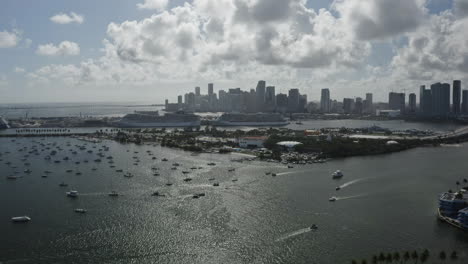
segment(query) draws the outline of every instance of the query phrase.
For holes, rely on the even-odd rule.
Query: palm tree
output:
[[[439,259],[442,261],[444,261],[446,259],[446,255],[445,251],[441,251],[439,255]]]
[[[457,252],[455,251],[453,251],[450,256],[451,260],[455,261],[458,257]]]
[[[382,251],[379,255],[379,261],[385,261],[385,256],[383,252]]]
[[[364,258],[361,262],[361,264],[367,264],[367,260],[365,259]]]
[[[417,251],[413,251],[411,255],[411,257],[413,260],[413,261],[417,262],[419,258],[418,255]]]
[[[388,253],[386,257],[386,261],[388,262],[392,262],[393,260],[392,254],[390,253]]]
[[[463,180],[464,183],[467,183],[468,181],[465,177]]]
[[[426,262],[428,260],[429,256],[429,252],[426,248],[420,256],[420,259],[422,263]]]
[[[372,263],[375,264],[378,262],[378,256],[377,255],[373,255],[372,259]]]
[[[357,261],[353,259],[351,262],[351,264],[357,264]]]
[[[400,256],[399,252],[394,252],[393,257],[394,260],[398,262],[400,261]]]

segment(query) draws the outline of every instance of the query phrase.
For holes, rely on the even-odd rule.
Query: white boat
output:
[[[71,191],[67,192],[66,193],[68,197],[72,197],[73,198],[78,197],[78,191],[74,190],[69,190]]]
[[[330,200],[328,201],[333,202],[337,200],[337,197],[333,196],[328,199]]]
[[[78,208],[73,210],[77,213],[79,213],[83,214],[87,212],[87,210],[86,209]]]
[[[27,216],[19,216],[17,217],[13,217],[12,216],[11,221],[16,222],[27,222],[31,221],[31,218]]]
[[[339,170],[335,171],[332,175],[333,180],[334,179],[338,179],[343,177],[345,175]]]

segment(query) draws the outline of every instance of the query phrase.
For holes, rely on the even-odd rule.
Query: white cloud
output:
[[[15,67],[13,71],[16,73],[23,73],[27,71],[23,68],[21,67]]]
[[[21,38],[19,33],[15,31],[13,32],[4,31],[0,31],[0,48],[9,48],[17,46]]]
[[[159,10],[163,10],[167,7],[168,3],[168,0],[144,0],[144,3],[138,3],[137,6],[140,9],[144,9]]]
[[[37,54],[47,56],[72,56],[79,55],[80,53],[80,48],[78,44],[74,42],[66,41],[64,41],[57,45],[57,46],[51,43],[43,45],[39,45],[37,50],[36,51]]]
[[[341,17],[345,21],[344,25],[349,27],[349,30],[353,32],[360,39],[366,40],[383,39],[399,35],[406,32],[412,31],[423,23],[427,12],[425,5],[426,0],[339,0],[335,0],[332,6],[339,12]]]
[[[460,17],[464,17],[468,16],[468,0],[454,0],[454,6],[455,14],[459,16]]]
[[[82,15],[77,14],[73,12],[72,12],[68,14],[64,13],[60,13],[55,15],[51,17],[50,18],[51,21],[58,24],[66,24],[73,23],[82,24],[84,21],[84,16]]]

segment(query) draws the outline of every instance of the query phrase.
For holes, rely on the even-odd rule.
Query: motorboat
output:
[[[232,168],[227,171],[231,172],[235,171],[235,168]]]
[[[129,172],[123,175],[125,176],[123,177],[130,178],[134,176],[132,173]]]
[[[337,200],[337,197],[333,196],[328,199],[330,200],[328,201],[333,202]]]
[[[82,214],[86,213],[88,211],[86,209],[78,208],[73,210],[75,211],[74,212]]]
[[[186,178],[182,181],[187,182],[189,182],[193,180],[190,178]]]
[[[163,157],[162,161],[168,161],[168,159],[164,158]]]
[[[271,173],[271,177],[272,176],[274,177],[278,175],[275,173]]]
[[[25,172],[23,173],[29,173],[33,172],[29,169],[27,169],[23,171]]]
[[[338,191],[342,188],[339,186],[337,188],[336,186],[336,191]]]
[[[78,197],[78,191],[74,190],[70,190],[69,192],[66,192],[66,195],[69,197],[75,198]]]
[[[17,223],[22,223],[31,221],[31,218],[27,216],[19,216],[17,217],[13,217],[12,216],[11,221]]]
[[[112,197],[116,197],[120,195],[115,191],[111,191],[108,195]]]
[[[12,180],[16,180],[18,177],[14,175],[10,175],[6,177],[8,178],[6,179]]]
[[[334,179],[338,179],[343,177],[345,175],[339,170],[335,171],[332,175],[333,180]]]
[[[69,185],[64,182],[63,182],[58,185],[61,187],[65,187]]]
[[[213,185],[214,187],[218,187],[219,185],[219,183],[214,183]]]
[[[291,165],[286,166],[289,168],[295,168]]]
[[[70,169],[65,171],[68,173],[70,173],[74,170]]]
[[[310,229],[313,230],[317,230],[318,228],[319,227],[315,224],[314,223],[311,227],[310,225]]]
[[[217,164],[212,162],[207,164],[207,165],[211,166],[215,166]]]

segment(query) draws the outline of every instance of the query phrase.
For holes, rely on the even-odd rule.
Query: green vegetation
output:
[[[424,249],[423,251],[419,251],[415,250],[411,252],[410,251],[398,252],[390,253],[392,252],[381,252],[377,255],[373,255],[368,262],[367,259],[363,259],[359,262],[354,259],[349,262],[352,264],[363,263],[370,263],[374,264],[383,263],[430,263],[450,263],[445,261],[447,260],[451,263],[460,263],[456,261],[459,259],[457,251],[452,251],[449,255],[443,250],[439,252],[432,256],[428,249]]]

